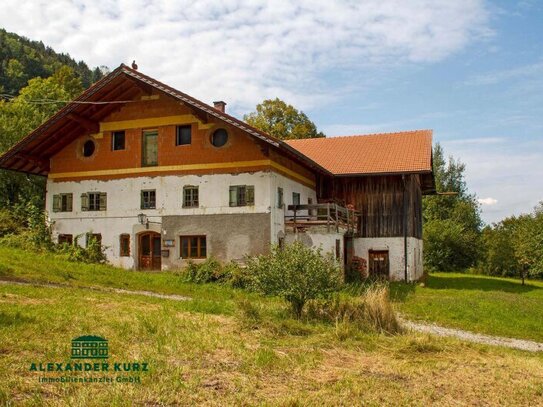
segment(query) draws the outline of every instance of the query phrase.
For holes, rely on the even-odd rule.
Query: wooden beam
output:
[[[95,133],[99,132],[99,124],[96,122],[89,119],[88,118],[74,112],[72,112],[67,115],[68,118],[76,123],[86,130],[89,134]]]
[[[49,171],[49,160],[44,159],[39,157],[29,155],[22,153],[17,153],[15,156],[16,158],[27,162],[30,163],[41,170]]]

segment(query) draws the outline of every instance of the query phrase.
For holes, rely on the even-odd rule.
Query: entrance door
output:
[[[139,269],[154,270],[161,270],[161,235],[156,232],[144,232],[139,235]]]
[[[389,251],[369,251],[369,273],[371,277],[386,279],[388,279],[389,275]]]

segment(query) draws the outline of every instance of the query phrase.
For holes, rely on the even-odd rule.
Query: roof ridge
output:
[[[389,132],[371,133],[360,134],[346,135],[339,135],[327,137],[328,139],[341,138],[360,137],[371,136],[394,135],[406,134],[413,133],[428,132],[433,133],[433,129],[417,129],[413,130],[406,130]]]

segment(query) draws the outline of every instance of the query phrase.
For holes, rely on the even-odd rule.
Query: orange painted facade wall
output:
[[[106,131],[92,136],[83,134],[50,159],[51,178],[59,181],[89,179],[111,179],[142,176],[152,176],[163,175],[159,167],[171,166],[217,164],[224,163],[226,168],[201,168],[168,172],[168,175],[186,173],[196,174],[249,172],[267,170],[277,171],[300,182],[300,178],[294,177],[285,170],[261,162],[270,159],[309,180],[314,184],[315,176],[311,171],[272,150],[267,155],[263,151],[263,144],[237,128],[218,122],[202,123],[189,108],[182,105],[177,101],[161,94],[158,99],[137,101],[126,105],[103,120],[100,125],[105,128],[126,121],[132,121],[128,128],[116,128],[125,131],[125,150],[112,151],[112,131]],[[117,170],[142,168],[142,144],[144,130],[158,130],[158,162],[157,171],[152,171],[152,167],[145,167],[145,173],[132,172],[119,174]],[[135,126],[133,121],[149,119],[159,119],[173,116],[183,116],[179,123],[147,127]],[[176,125],[190,125],[191,125],[192,140],[190,145],[176,146]],[[210,143],[211,133],[218,128],[224,128],[229,132],[227,145],[217,148]],[[96,151],[91,157],[82,157],[82,146],[89,138],[95,141]],[[81,173],[80,176],[63,177],[58,175],[67,173]],[[84,173],[95,171],[103,172],[97,176]],[[246,163],[238,168],[231,164]],[[258,162],[254,165],[247,165],[247,162]]]
[[[190,123],[182,122],[178,124],[191,124],[192,130],[192,145],[176,146],[176,125],[170,125],[155,127],[158,131],[158,166],[173,165],[258,160],[265,158],[258,145],[246,135],[235,129],[226,128],[229,132],[229,140],[226,146],[217,149],[210,142],[210,133],[220,125],[210,129],[200,129],[197,122]],[[81,157],[80,151],[83,143],[89,138],[84,135],[70,144],[51,159],[51,174],[78,171],[89,171],[140,167],[142,160],[142,134],[145,128],[125,129],[125,150],[112,151],[111,144],[112,131],[104,131],[102,138],[95,139],[96,151],[94,155],[89,158]],[[129,104],[120,111],[107,118],[103,123],[148,118],[191,114],[190,110],[173,101],[159,100],[154,100]]]

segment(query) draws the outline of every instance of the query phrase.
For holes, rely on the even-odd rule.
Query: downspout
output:
[[[404,174],[403,173],[402,178],[404,188],[403,189],[403,226],[404,248],[404,274],[405,282],[408,283],[409,281],[408,276],[407,245],[407,182]]]

